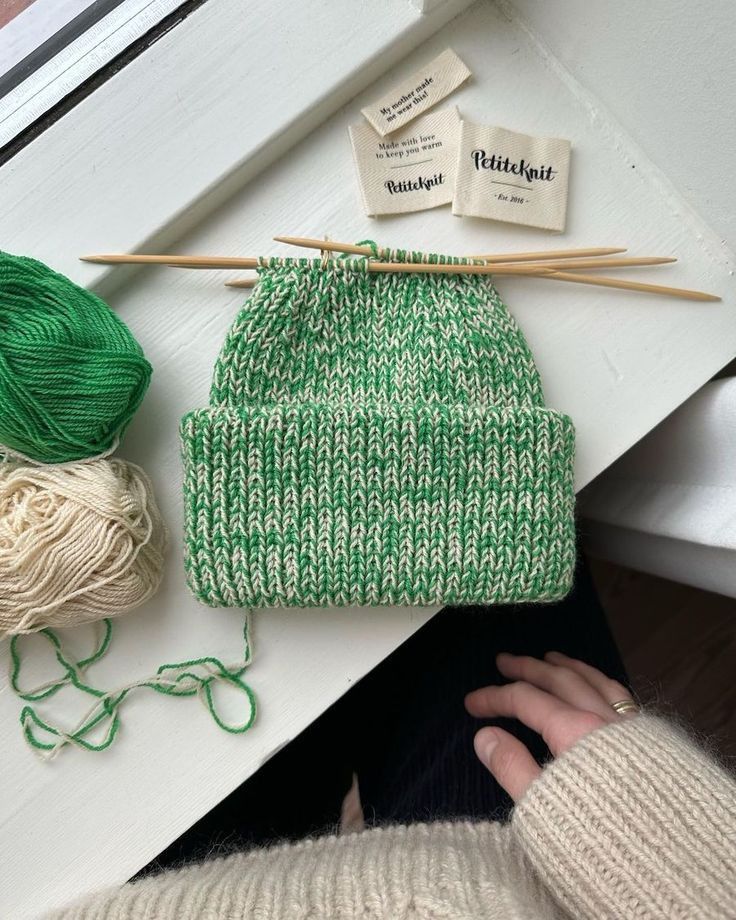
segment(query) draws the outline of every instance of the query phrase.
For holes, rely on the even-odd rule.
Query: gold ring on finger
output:
[[[625,714],[631,712],[638,712],[640,709],[639,705],[632,699],[622,699],[611,704],[612,707],[617,714]]]

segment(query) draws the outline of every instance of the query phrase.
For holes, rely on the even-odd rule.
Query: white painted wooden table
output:
[[[287,252],[268,240],[276,232],[359,240],[452,253],[620,243],[637,253],[676,254],[682,262],[666,270],[668,282],[723,293],[723,304],[699,304],[542,281],[501,279],[500,288],[535,352],[549,404],[570,413],[578,429],[577,485],[585,485],[736,354],[736,303],[728,258],[717,237],[687,208],[664,178],[602,108],[517,25],[490,3],[478,3],[447,25],[442,24],[468,3],[441,4],[425,17],[404,0],[375,0],[370,4],[303,4],[287,20],[273,18],[274,3],[257,0],[246,17],[238,0],[212,0],[20,153],[0,171],[0,226],[4,247],[38,257],[103,292],[134,331],[155,368],[151,389],[119,452],[149,470],[173,535],[164,585],[153,603],[118,621],[113,649],[92,675],[104,687],[152,672],[159,663],[207,653],[233,660],[240,652],[241,611],[203,609],[187,594],[182,567],[181,480],[177,427],[183,412],[206,404],[213,362],[243,297],[223,287],[223,273],[152,269],[136,273],[85,266],[75,258],[83,252],[128,250],[148,242],[151,249],[245,255]],[[258,723],[247,736],[219,733],[196,701],[168,699],[143,691],[126,705],[119,741],[102,756],[68,750],[51,765],[38,762],[23,744],[17,722],[20,703],[3,683],[0,694],[0,866],[0,917],[27,918],[91,889],[123,882],[253,772],[433,614],[433,610],[404,609],[258,611],[255,624],[256,660],[247,675],[262,704]],[[476,77],[450,100],[470,119],[573,140],[569,226],[563,237],[483,221],[452,218],[449,208],[373,221],[361,214],[347,133],[361,106],[449,45],[467,62]],[[658,281],[660,272],[644,269],[637,276]]]

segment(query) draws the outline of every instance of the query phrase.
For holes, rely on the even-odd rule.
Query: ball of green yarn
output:
[[[38,261],[0,251],[0,444],[41,462],[56,463],[96,456],[112,449],[139,406],[149,384],[151,367],[129,329],[100,298]]]

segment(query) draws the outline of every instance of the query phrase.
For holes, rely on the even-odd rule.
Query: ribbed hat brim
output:
[[[188,414],[182,421],[187,568],[191,589],[206,605],[236,607],[483,604],[556,600],[571,588],[575,557],[573,470],[574,430],[570,418],[550,409],[447,404],[386,406],[295,403],[228,409],[205,409]]]

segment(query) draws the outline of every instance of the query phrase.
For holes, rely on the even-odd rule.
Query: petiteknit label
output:
[[[443,53],[399,85],[395,87],[375,103],[362,109],[362,113],[377,132],[383,136],[398,130],[439,102],[452,92],[471,76],[471,72],[454,51],[446,49]]]
[[[369,216],[425,210],[452,201],[461,120],[455,107],[425,115],[417,119],[405,130],[384,138],[364,122],[349,127],[364,209]]]
[[[486,218],[560,231],[565,229],[571,144],[568,140],[557,138],[540,138],[521,134],[498,127],[477,125],[463,120],[461,128],[455,192],[453,199],[453,214]]]

